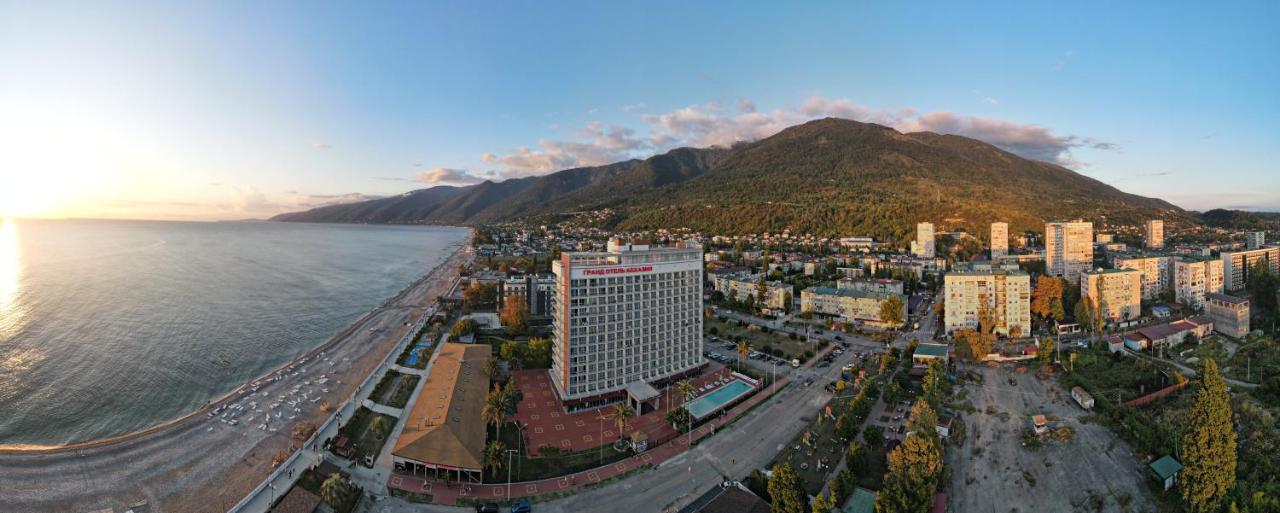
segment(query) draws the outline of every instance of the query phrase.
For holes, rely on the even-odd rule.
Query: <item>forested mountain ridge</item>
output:
[[[1012,231],[1042,230],[1045,220],[1082,218],[1135,224],[1154,217],[1171,222],[1196,222],[1186,212],[1164,201],[1126,193],[1058,165],[1026,159],[974,139],[926,132],[904,134],[880,125],[830,118],[790,127],[770,137],[729,149],[681,148],[643,160],[567,170],[540,177],[456,187],[434,187],[397,196],[279,216],[274,220],[332,222],[473,224],[607,207],[618,211],[617,228],[630,229],[686,227],[713,233],[805,232],[830,236],[869,235],[881,240],[902,241],[909,239],[917,221],[933,221],[941,231],[962,228],[984,236],[991,221],[1007,221]]]

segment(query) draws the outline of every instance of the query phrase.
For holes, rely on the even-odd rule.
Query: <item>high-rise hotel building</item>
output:
[[[1008,224],[1003,222],[995,222],[991,224],[990,243],[990,256],[993,261],[1008,254]]]
[[[660,247],[611,240],[605,252],[566,252],[552,265],[557,293],[554,304],[552,381],[562,399],[574,409],[614,402],[626,392],[637,389],[650,389],[650,384],[690,372],[702,365],[702,249],[695,245]]]
[[[1093,228],[1091,222],[1076,222],[1045,223],[1045,254],[1047,274],[1065,278],[1070,284],[1078,284],[1080,273],[1092,269],[1093,259]]]

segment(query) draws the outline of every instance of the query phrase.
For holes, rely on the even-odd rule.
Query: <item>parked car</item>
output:
[[[498,513],[500,509],[498,504],[493,502],[488,502],[484,503],[478,503],[474,506],[477,513]]]
[[[510,513],[531,513],[532,509],[530,504],[528,500],[522,499],[516,503],[511,506]]]

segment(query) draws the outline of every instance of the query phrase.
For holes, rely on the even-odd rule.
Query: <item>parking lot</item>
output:
[[[957,394],[965,393],[976,412],[961,412],[965,427],[964,444],[948,446],[945,463],[951,468],[950,511],[996,512],[1155,511],[1144,472],[1145,462],[1138,460],[1123,441],[1103,426],[1083,422],[1079,419],[1088,414],[1071,399],[1068,391],[1059,389],[1055,380],[1041,380],[1029,374],[1019,374],[1010,366],[996,368],[964,366],[981,377],[982,383],[970,383],[957,387]],[[1023,447],[1023,432],[1030,429],[1030,417],[1036,414],[1045,415],[1051,429],[1070,428],[1075,434],[1069,441],[1045,441],[1040,448]]]
[[[704,357],[733,368],[740,359],[735,344],[731,341],[713,336],[706,336],[704,340]],[[779,377],[789,376],[793,370],[792,362],[784,359],[772,356],[753,350],[743,362],[748,366],[767,373],[774,373]]]

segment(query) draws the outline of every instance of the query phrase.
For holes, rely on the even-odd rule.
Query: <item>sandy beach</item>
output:
[[[459,265],[471,258],[465,243],[457,246],[445,262],[316,348],[183,417],[144,430],[115,437],[62,447],[0,451],[0,512],[80,512],[112,507],[121,512],[129,505],[145,500],[154,512],[204,512],[227,511],[270,473],[272,457],[296,444],[290,433],[291,425],[302,420],[319,426],[328,415],[319,408],[325,401],[338,406],[380,364],[413,322],[454,283]]]

